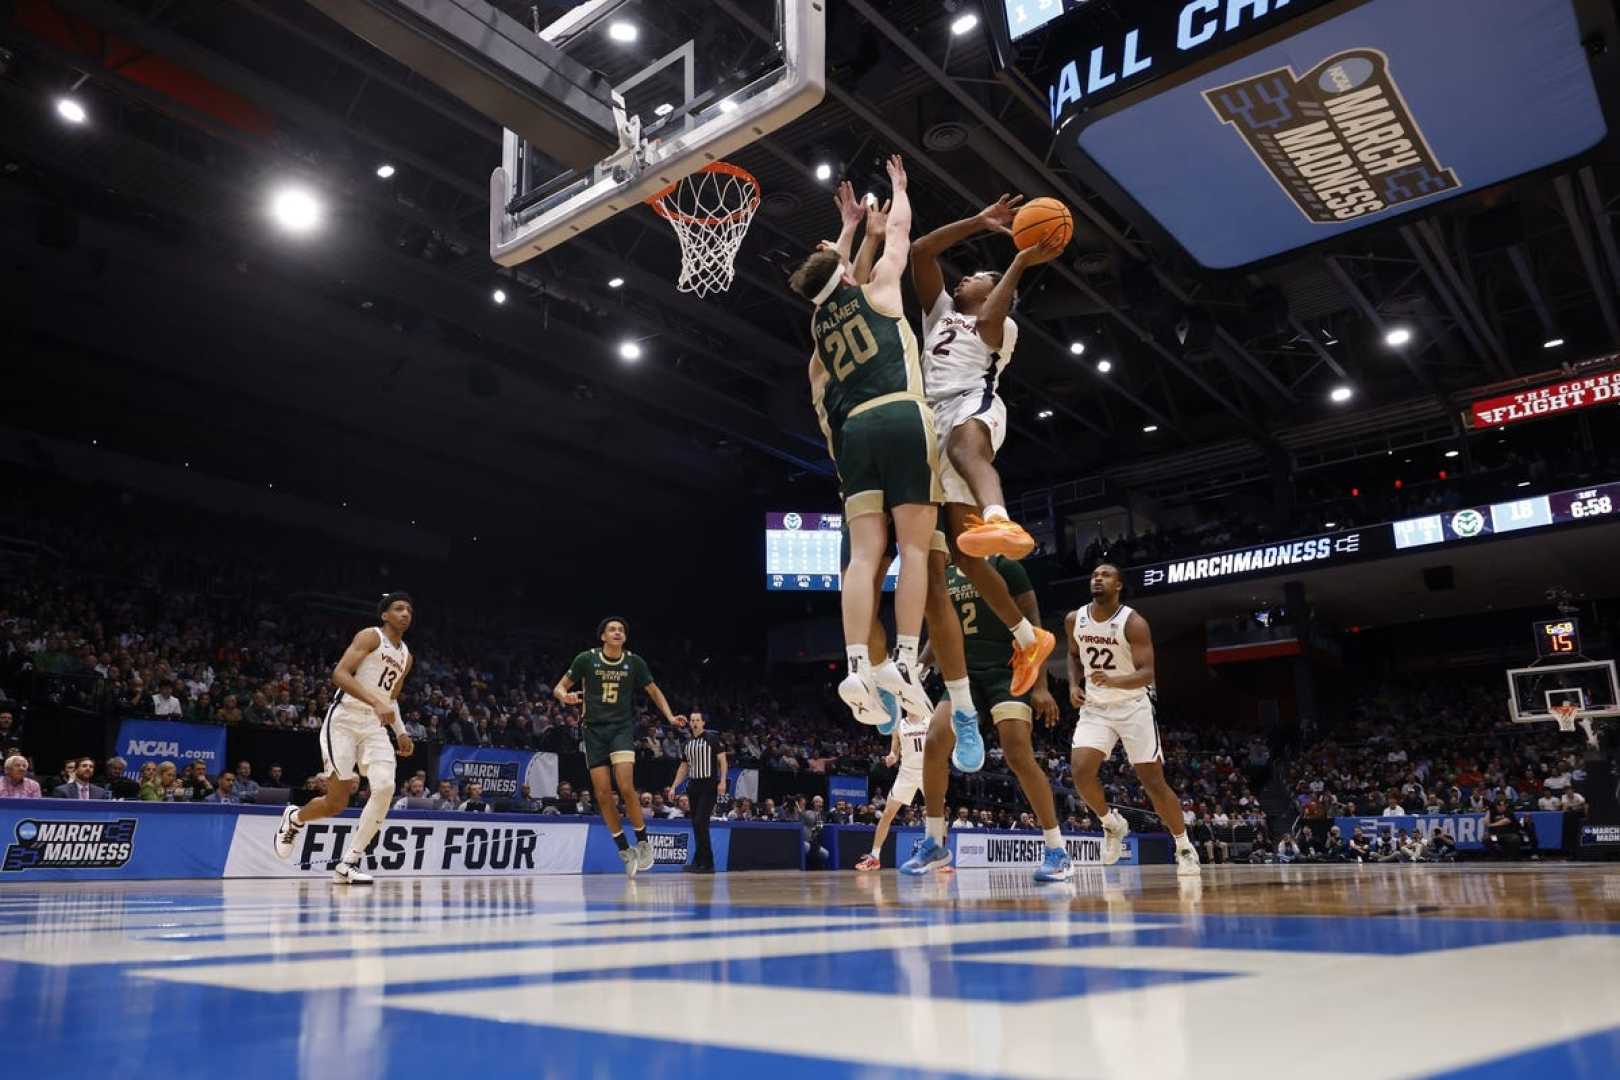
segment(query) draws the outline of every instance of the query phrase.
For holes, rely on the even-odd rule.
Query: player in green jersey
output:
[[[1051,782],[1035,758],[1033,743],[1034,720],[1039,719],[1049,728],[1054,727],[1060,712],[1049,690],[1044,667],[1030,693],[1014,694],[1008,658],[1014,635],[980,594],[975,584],[954,565],[944,566],[945,554],[932,553],[930,568],[944,574],[947,592],[961,624],[968,678],[977,713],[991,715],[1009,769],[1014,773],[1045,836],[1045,859],[1034,875],[1038,882],[1067,880],[1073,869],[1061,838]],[[952,724],[943,703],[933,719],[925,744],[923,785],[928,836],[901,871],[922,875],[949,863],[950,852],[945,842],[945,796],[949,778],[948,762],[956,740]],[[1017,562],[999,555],[985,561],[1000,576],[1021,612],[1034,625],[1041,625],[1036,595],[1025,569]]]
[[[628,875],[652,868],[654,859],[634,782],[634,693],[642,688],[672,726],[685,727],[686,717],[675,715],[642,657],[626,650],[627,622],[621,617],[608,617],[598,625],[600,647],[579,653],[554,689],[554,697],[563,704],[581,708],[586,759],[598,808],[616,843]],[[633,851],[626,839],[615,803],[615,783],[638,841]]]
[[[889,690],[914,717],[931,716],[932,706],[917,677],[916,664],[927,593],[927,555],[942,496],[931,413],[925,401],[916,338],[902,311],[901,281],[909,253],[911,211],[903,162],[895,155],[886,164],[894,194],[885,225],[884,251],[873,266],[871,280],[861,285],[853,275],[849,253],[864,212],[854,200],[840,200],[842,228],[838,241],[815,252],[792,274],[791,287],[815,306],[812,325],[815,350],[809,369],[812,398],[838,472],[851,539],[851,562],[843,581],[843,626],[850,671],[838,690],[859,721],[875,725],[884,719],[876,691]],[[893,516],[901,566],[896,596],[896,651],[892,660],[870,657],[868,638],[878,599],[873,584],[888,541],[887,516]]]

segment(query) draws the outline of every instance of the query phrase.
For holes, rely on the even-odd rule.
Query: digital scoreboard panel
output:
[[[841,583],[843,532],[843,515],[802,512],[778,512],[766,514],[765,545],[766,587],[768,591],[839,591]],[[898,558],[887,570],[884,586],[886,591],[892,591],[897,581]]]
[[[1581,655],[1579,620],[1572,615],[1557,619],[1539,621],[1533,624],[1538,658],[1572,658]]]
[[[1487,505],[1443,512],[1393,523],[1395,549],[1399,550],[1473,539],[1522,530],[1611,518],[1620,504],[1620,483],[1611,483]]]
[[[1047,102],[1058,156],[1087,185],[1155,239],[1174,242],[1206,268],[1249,267],[1576,157],[1600,143],[1608,132],[1582,38],[1613,29],[1614,13],[1562,0],[1090,0],[1057,12],[1025,8],[1013,39],[1015,4],[994,4],[998,60],[1019,72]]]

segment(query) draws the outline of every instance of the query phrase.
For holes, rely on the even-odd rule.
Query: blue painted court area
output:
[[[1294,1075],[1307,1063],[1312,1076],[1611,1077],[1620,1072],[1620,875],[1596,866],[1506,870],[1358,868],[1209,868],[1203,882],[1178,882],[1168,868],[1095,871],[1055,890],[1000,871],[916,880],[889,874],[759,874],[627,882],[599,877],[397,880],[349,891],[314,882],[80,884],[0,889],[0,1001],[15,1038],[12,1063],[21,1073],[182,1077],[594,1076],[839,1076],[1200,1077]]]

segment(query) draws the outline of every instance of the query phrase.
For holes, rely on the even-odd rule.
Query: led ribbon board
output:
[[[1082,6],[1001,53],[1046,92],[1062,161],[1152,235],[1174,241],[1208,269],[1240,269],[1572,158],[1599,144],[1607,132],[1572,0],[1193,0],[1124,6],[1095,0],[1095,13]],[[1021,62],[1040,39],[1039,60]]]

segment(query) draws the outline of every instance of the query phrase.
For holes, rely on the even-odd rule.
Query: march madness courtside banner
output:
[[[457,745],[447,745],[441,751],[437,773],[438,777],[455,779],[463,791],[468,781],[480,782],[486,800],[506,800],[520,797],[522,785],[528,784],[532,799],[556,797],[558,782],[558,756],[554,754]]]
[[[126,719],[121,722],[115,752],[127,761],[129,775],[136,775],[145,763],[172,762],[182,771],[194,760],[204,761],[211,777],[223,770],[226,751],[226,729],[220,726],[140,719]]]
[[[1426,838],[1437,829],[1443,827],[1452,837],[1460,851],[1481,851],[1486,847],[1485,813],[1391,816],[1385,817],[1340,817],[1333,820],[1347,839],[1358,827],[1365,837],[1376,837],[1385,833],[1416,832]],[[1559,849],[1563,843],[1563,813],[1549,811],[1515,812],[1516,819],[1530,819],[1536,846],[1545,849]]]

